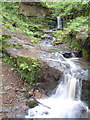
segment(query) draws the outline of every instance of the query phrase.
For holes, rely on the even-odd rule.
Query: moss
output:
[[[3,34],[2,36],[2,40],[6,40],[11,39],[11,36],[9,35]]]
[[[90,58],[88,57],[90,57],[88,53],[85,49],[82,49],[83,58],[86,60],[90,60]]]
[[[45,36],[41,36],[42,39],[45,39]]]
[[[24,96],[28,99],[32,96],[33,96],[33,94],[25,93],[24,92]]]
[[[31,57],[33,58],[29,57],[31,58],[19,56],[17,58],[17,65],[20,66],[22,62],[23,63],[24,62],[28,64],[29,66],[32,65],[32,62],[36,62],[37,60],[38,59]]]
[[[11,39],[11,36],[7,35],[2,35],[2,49],[5,53],[8,47],[10,47],[10,44],[7,44],[7,40]]]
[[[62,44],[62,40],[59,40],[55,42],[54,45]]]
[[[11,40],[11,36],[9,35],[4,34],[6,35],[4,35],[3,33],[2,38],[2,49],[5,53],[9,47],[16,48],[17,49],[21,49],[22,47],[22,45],[18,43],[14,42]]]
[[[22,47],[22,45],[18,43],[17,45],[15,44],[11,45],[17,49],[21,49]]]
[[[37,104],[34,100],[29,100],[31,101],[27,101],[27,105],[31,108],[35,107]]]

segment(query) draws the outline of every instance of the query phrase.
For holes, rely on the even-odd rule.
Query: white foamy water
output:
[[[58,29],[62,28],[62,24],[61,17],[59,16],[57,16],[57,29]]]
[[[66,59],[64,58],[67,63],[69,64],[70,68],[70,73],[69,71],[66,75],[65,71],[63,74],[63,78],[59,85],[58,86],[56,90],[55,94],[54,94],[49,97],[43,99],[39,99],[37,100],[50,108],[48,108],[42,105],[39,105],[33,108],[28,110],[28,115],[24,117],[27,118],[87,118],[88,116],[88,107],[80,100],[81,90],[81,81],[78,80],[80,79],[75,78],[75,74],[80,70],[82,72],[80,67],[75,64],[72,60],[73,59]],[[59,62],[63,63],[63,60],[59,60]],[[75,59],[77,58],[72,58]]]

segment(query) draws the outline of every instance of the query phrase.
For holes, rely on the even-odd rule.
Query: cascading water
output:
[[[62,29],[62,21],[60,16],[57,16],[57,29]]]
[[[65,58],[59,53],[60,59],[57,59],[56,61],[60,62],[61,64],[65,64],[64,63],[63,59],[67,62],[67,65],[68,63],[70,67],[69,69],[71,70],[66,73],[66,71],[64,71],[63,75],[62,80],[58,86],[56,90],[55,94],[54,94],[49,97],[43,99],[39,99],[37,100],[50,108],[45,107],[41,105],[39,105],[33,108],[28,110],[28,115],[24,117],[29,118],[87,118],[88,116],[88,107],[80,100],[81,88],[81,81],[75,77],[76,72],[77,72],[82,69],[78,67],[72,60],[76,59],[78,58],[68,58],[70,59]],[[55,59],[46,58],[48,59],[46,60],[50,60],[55,61],[56,60]],[[61,57],[63,57],[63,58],[62,60]]]
[[[76,78],[72,78],[69,82],[70,82],[69,85],[70,83],[68,96],[69,98],[73,98],[74,99],[75,98],[76,86],[76,81],[77,83]]]

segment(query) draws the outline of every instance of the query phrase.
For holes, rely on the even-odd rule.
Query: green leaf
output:
[[[30,71],[33,69],[29,68],[27,69]]]
[[[24,71],[27,67],[28,69],[28,67],[27,63],[23,63],[20,65],[21,69],[22,67]]]

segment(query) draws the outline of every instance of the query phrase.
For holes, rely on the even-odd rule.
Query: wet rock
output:
[[[41,69],[41,71],[39,75],[40,76],[40,80],[39,78],[38,81],[40,84],[38,86],[43,89],[45,90],[45,95],[48,91],[49,93],[49,90],[53,90],[57,85],[59,81],[62,74],[62,72],[57,69],[53,68],[55,67],[51,67],[46,63],[44,61],[43,66]]]
[[[50,114],[46,111],[41,114],[41,115],[46,114],[46,115]]]
[[[23,38],[23,36],[21,41],[20,39],[19,39],[12,35],[10,40],[11,40],[12,44],[9,44],[9,47],[7,43],[9,42],[7,39],[5,42],[5,46],[2,46],[6,48],[4,49],[6,54],[14,59],[15,59],[15,63],[19,68],[21,64],[25,63],[29,66],[28,67],[34,68],[32,70],[33,75],[32,75],[30,70],[30,73],[28,69],[26,69],[22,71],[22,72],[27,75],[25,76],[24,74],[25,79],[27,79],[27,82],[30,83],[31,83],[30,77],[34,76],[33,82],[34,81],[35,83],[39,83],[38,87],[39,87],[45,91],[46,94],[48,92],[46,91],[53,90],[55,88],[59,81],[62,74],[62,71],[54,66],[49,64],[48,63],[46,60],[41,58],[41,57],[44,53],[39,47],[39,46],[30,44],[30,39],[25,42],[25,38]],[[20,49],[12,47],[11,45],[15,43],[17,45],[18,43],[18,45],[24,43],[24,44],[26,48],[28,44],[28,49],[23,49],[25,48]],[[34,64],[33,61],[36,63],[36,67],[31,66]],[[20,74],[22,74],[21,71]],[[20,42],[22,41],[22,43]],[[17,89],[16,91],[18,91]]]
[[[16,58],[17,57],[17,53],[18,53],[16,48],[10,47],[9,47],[4,51],[10,56],[12,56]]]
[[[66,58],[71,58],[72,56],[71,52],[69,52],[61,54]]]
[[[82,101],[85,101],[88,105],[90,102],[89,96],[90,88],[90,81],[88,80],[83,80],[82,83],[82,93],[81,97]],[[90,106],[89,107],[90,109]]]
[[[82,57],[82,51],[79,51],[74,53],[76,57]]]
[[[9,114],[9,118],[24,118],[27,113],[27,111],[29,108],[30,107],[26,106],[26,100],[24,100],[20,102],[15,106],[13,107],[11,112],[12,112],[10,116]]]
[[[1,107],[0,109],[0,113],[4,112],[5,113],[10,113],[11,112],[9,108],[5,107]]]

